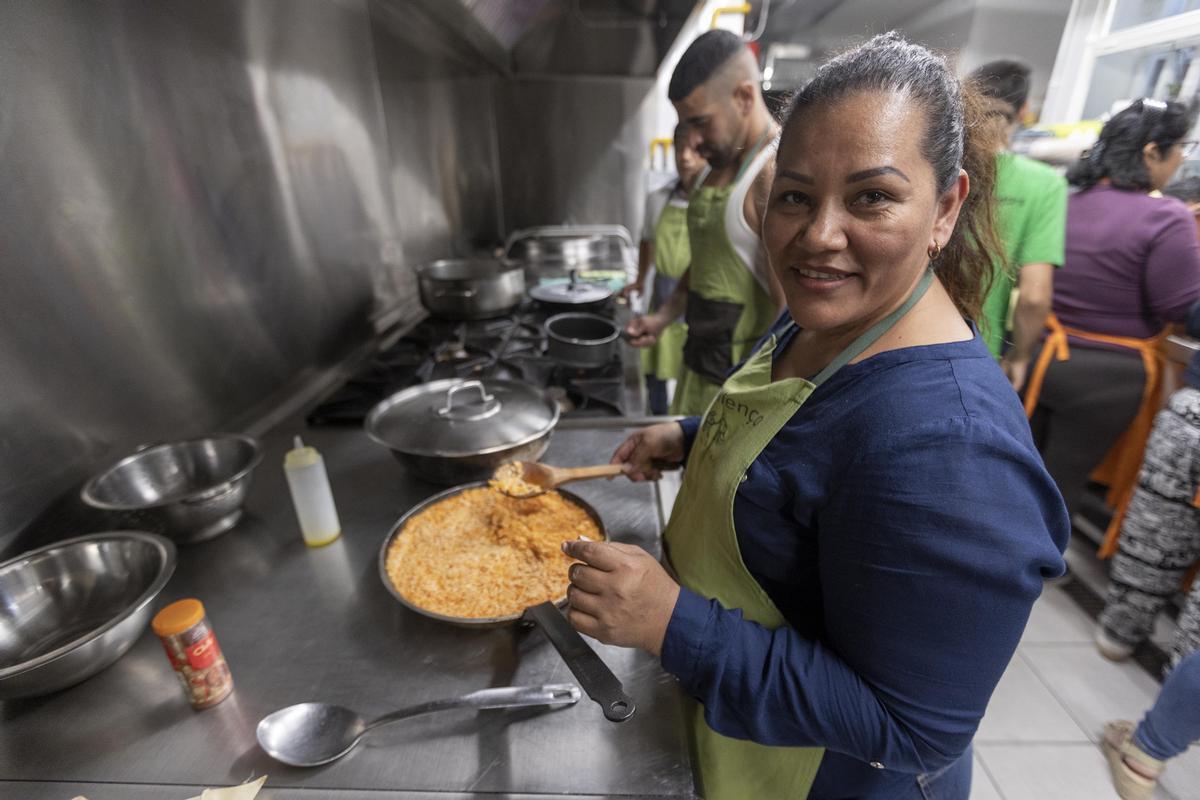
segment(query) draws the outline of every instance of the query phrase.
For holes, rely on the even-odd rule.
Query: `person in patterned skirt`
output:
[[[1126,659],[1152,633],[1155,619],[1169,597],[1178,592],[1190,568],[1200,557],[1200,357],[1197,353],[1186,372],[1186,386],[1173,393],[1165,409],[1159,412],[1146,448],[1137,486],[1123,521],[1103,611],[1096,632],[1096,646],[1103,655],[1114,660]],[[1138,725],[1125,719],[1107,722],[1102,740],[1116,790],[1123,800],[1150,800],[1166,762],[1200,738],[1200,579],[1193,582],[1170,644],[1165,683],[1155,703]],[[1188,203],[1200,223],[1200,178],[1191,178],[1165,191]],[[1200,306],[1197,302],[1188,318],[1187,333],[1200,338]]]

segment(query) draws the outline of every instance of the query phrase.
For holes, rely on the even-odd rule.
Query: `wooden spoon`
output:
[[[512,462],[501,466],[496,471],[491,482],[492,486],[502,493],[511,497],[523,499],[537,496],[567,483],[582,480],[611,477],[623,474],[623,464],[610,464],[570,468],[555,467],[538,462]]]

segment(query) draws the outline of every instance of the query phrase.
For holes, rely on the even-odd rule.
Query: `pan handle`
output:
[[[622,722],[632,717],[636,710],[635,702],[624,693],[622,684],[588,644],[581,637],[552,602],[544,602],[526,609],[525,617],[536,623],[545,633],[581,686],[591,699],[600,705],[606,718],[614,722]]]

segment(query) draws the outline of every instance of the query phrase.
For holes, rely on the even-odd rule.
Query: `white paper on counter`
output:
[[[204,790],[200,796],[191,798],[188,800],[254,800],[267,779],[266,774],[256,780],[238,786]],[[71,800],[88,800],[82,796],[76,796]]]
[[[189,800],[254,800],[267,779],[266,774],[256,780],[238,786],[215,789],[207,789],[198,797],[189,798]]]

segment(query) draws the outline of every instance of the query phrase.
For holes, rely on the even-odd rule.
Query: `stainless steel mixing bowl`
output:
[[[74,685],[112,664],[130,648],[150,622],[154,602],[175,570],[176,548],[169,540],[154,534],[132,531],[115,531],[82,536],[30,551],[0,564],[0,699],[38,696]]]
[[[118,513],[121,526],[145,529],[164,534],[179,543],[192,543],[212,538],[232,528],[239,521],[252,470],[261,461],[261,448],[255,439],[246,436],[223,434],[204,438],[145,446],[93,478],[84,486],[81,494],[84,502],[96,508]]]

